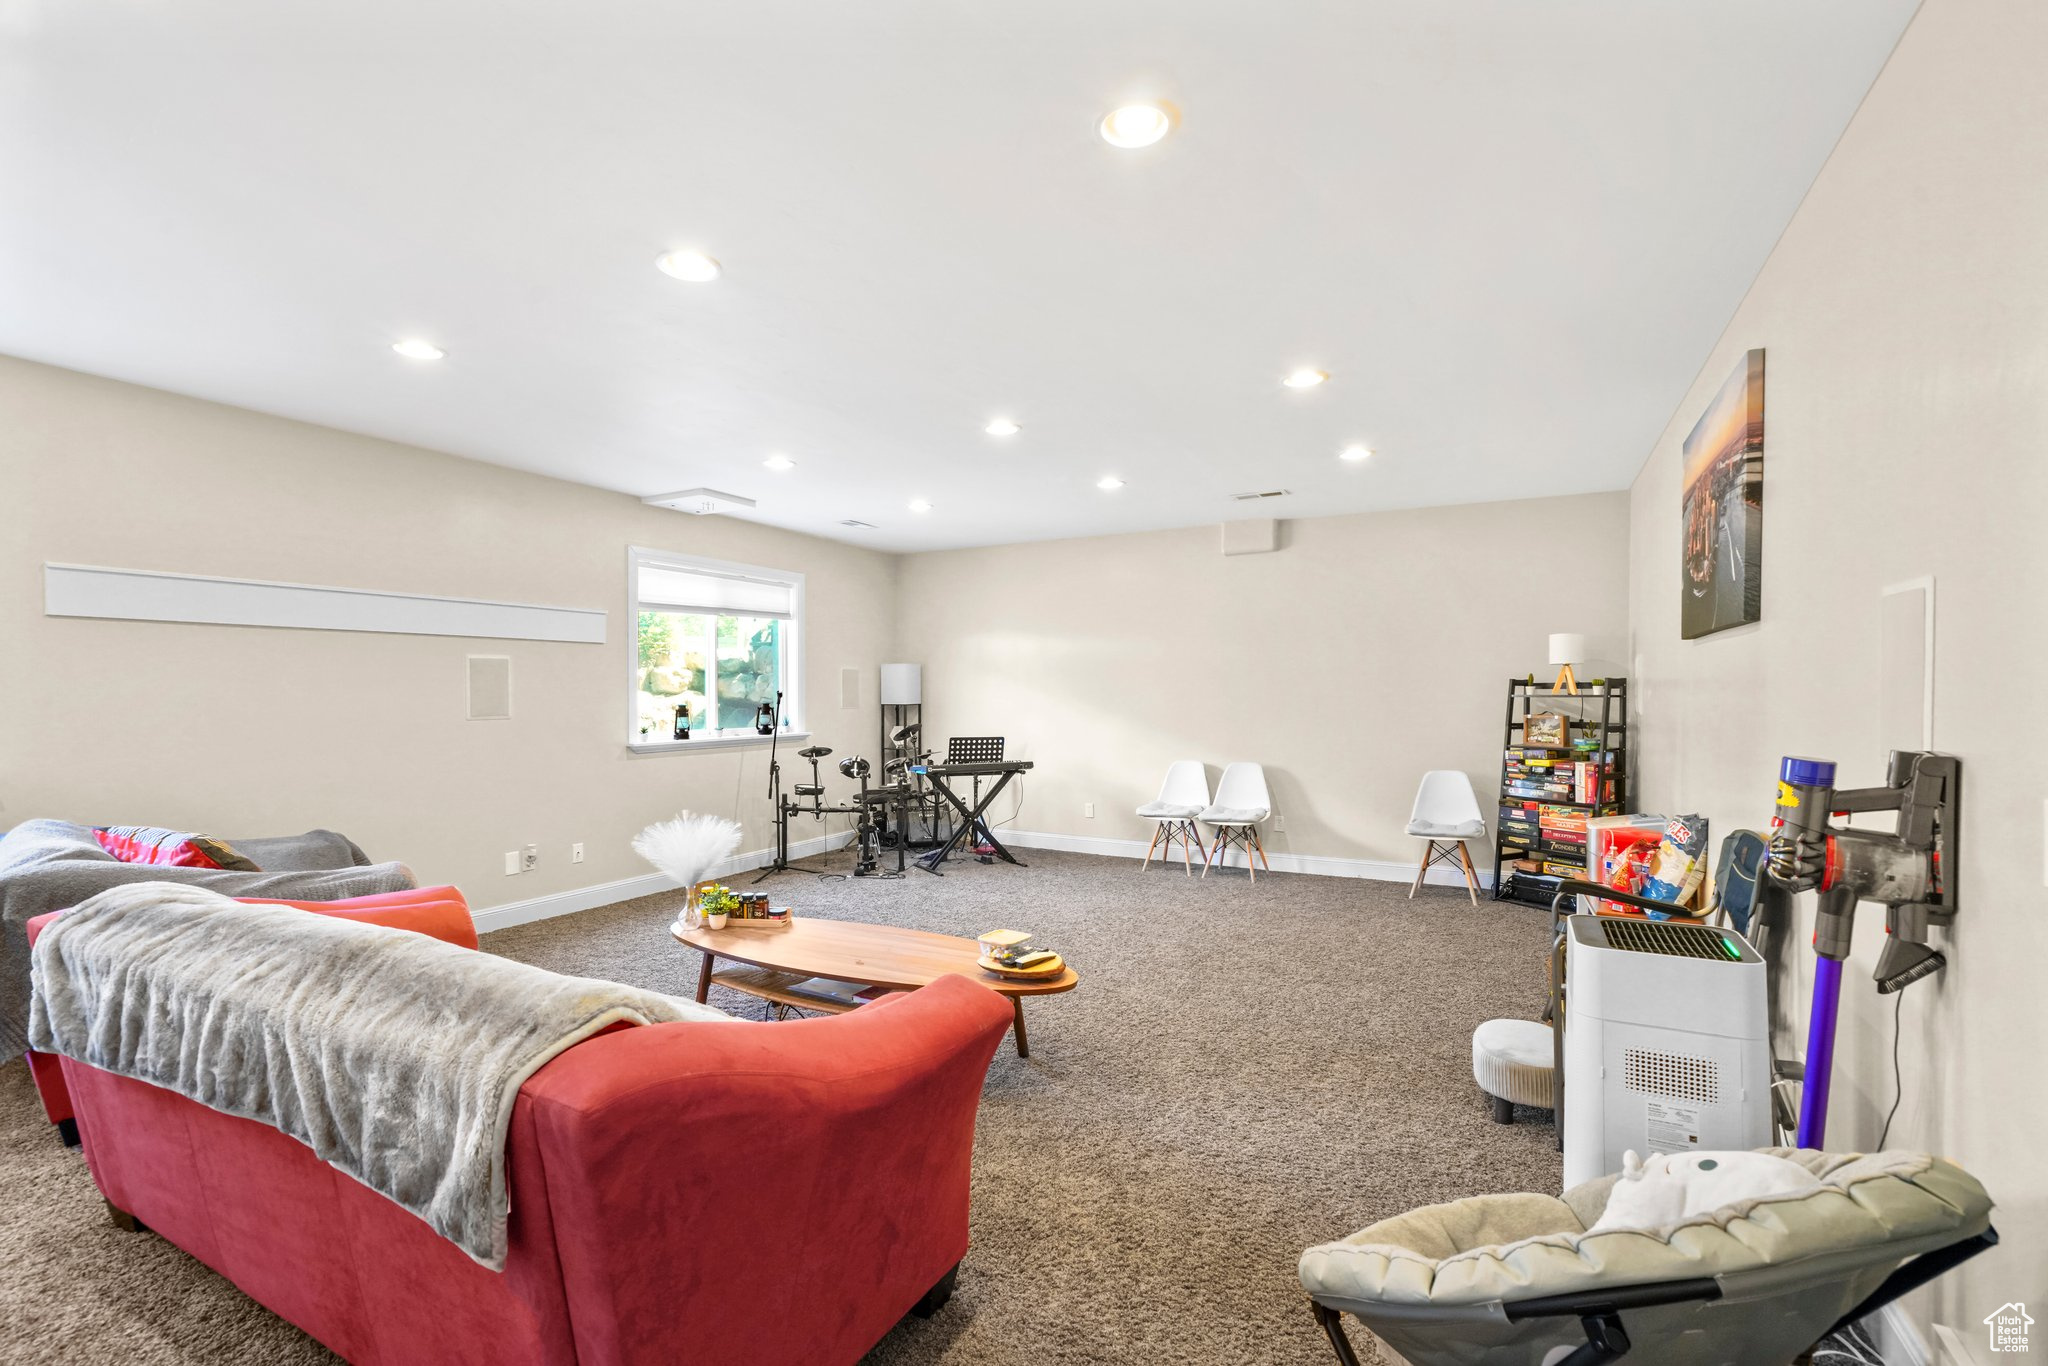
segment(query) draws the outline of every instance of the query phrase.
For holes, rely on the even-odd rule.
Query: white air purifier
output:
[[[1747,941],[1731,930],[1674,922],[1582,915],[1567,917],[1564,1059],[1564,1188],[1620,1170],[1626,1150],[1641,1155],[1758,1148],[1773,1142],[1765,962]]]

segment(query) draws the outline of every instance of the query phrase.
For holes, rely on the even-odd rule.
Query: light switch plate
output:
[[[504,856],[504,870],[507,875],[518,875],[521,870],[521,859],[518,851],[509,851]]]

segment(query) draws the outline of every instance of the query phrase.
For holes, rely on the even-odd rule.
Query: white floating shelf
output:
[[[45,615],[54,616],[601,644],[607,639],[605,611],[101,567],[45,563]]]

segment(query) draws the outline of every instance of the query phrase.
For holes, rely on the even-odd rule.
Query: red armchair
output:
[[[65,1058],[59,1062],[81,1121],[85,1157],[118,1225],[156,1231],[222,1273],[247,1293],[355,1363],[536,1363],[818,1366],[855,1362],[905,1314],[942,1305],[966,1248],[973,1122],[986,1070],[1013,1014],[1003,998],[972,981],[952,977],[841,1016],[781,1023],[695,1022],[615,1029],[565,1051],[525,1083],[515,1104],[506,1149],[511,1215],[506,1270],[490,1273],[399,1207],[319,1161],[307,1147],[273,1129]]]
[[[330,902],[308,902],[261,898],[237,898],[252,904],[288,905],[319,914],[416,931],[473,950],[479,945],[473,918],[461,892],[450,885],[362,896]],[[69,1147],[79,1144],[78,1125],[63,1074],[54,1056],[24,1050],[45,1114]],[[29,919],[24,927],[32,946],[46,924],[63,912],[53,911]]]

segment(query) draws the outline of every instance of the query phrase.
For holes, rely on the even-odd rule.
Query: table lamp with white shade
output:
[[[1585,659],[1586,638],[1583,634],[1565,633],[1554,633],[1549,635],[1549,663],[1561,666],[1553,684],[1553,690],[1576,695],[1580,692],[1572,665]]]

